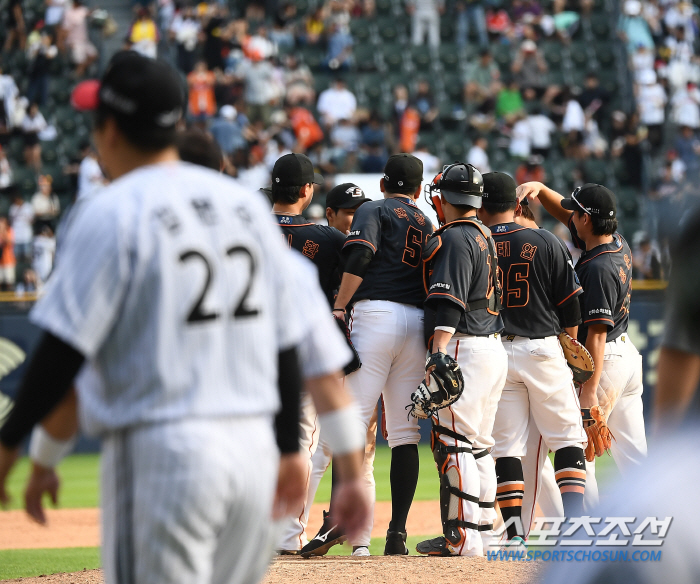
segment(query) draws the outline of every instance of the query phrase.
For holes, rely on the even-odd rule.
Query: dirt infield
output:
[[[48,509],[48,527],[41,526],[31,521],[24,511],[0,511],[0,549],[27,549],[81,547],[100,546],[99,509]],[[433,535],[441,533],[439,503],[435,501],[415,501],[412,506],[407,525],[408,532],[413,535]],[[391,513],[391,502],[377,502],[372,537],[384,537]],[[312,538],[321,526],[323,504],[312,505],[307,533]]]
[[[534,584],[538,582],[542,567],[539,563],[490,562],[483,558],[470,558],[386,557],[377,556],[369,558],[329,557],[306,560],[299,558],[280,558],[274,561],[262,584],[316,584],[320,582],[327,584],[409,584],[421,582],[484,582],[490,584]],[[6,581],[24,584],[103,584],[101,570],[90,570],[82,572],[13,580]]]

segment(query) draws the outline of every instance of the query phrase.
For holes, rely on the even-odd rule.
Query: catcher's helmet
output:
[[[425,187],[425,196],[429,203],[436,211],[441,224],[445,223],[440,202],[440,197],[433,192],[438,190],[448,203],[455,205],[466,205],[476,208],[481,208],[484,186],[483,178],[480,172],[472,165],[460,162],[456,162],[451,165],[444,167],[442,172],[435,176],[431,184]]]

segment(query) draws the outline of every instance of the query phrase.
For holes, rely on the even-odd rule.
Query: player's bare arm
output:
[[[341,284],[334,304],[333,313],[337,315],[345,312],[348,304],[362,283],[363,277],[346,272],[342,276]]]
[[[589,325],[585,346],[590,353],[594,361],[595,369],[592,377],[582,386],[580,394],[580,403],[582,408],[590,408],[598,404],[597,394],[597,390],[603,370],[605,348],[607,333],[607,325],[601,324]]]
[[[519,200],[526,198],[530,200],[539,199],[543,206],[552,216],[563,224],[567,225],[572,212],[565,209],[561,206],[561,202],[564,198],[562,195],[551,189],[542,183],[534,181],[525,183],[517,187],[517,195]]]

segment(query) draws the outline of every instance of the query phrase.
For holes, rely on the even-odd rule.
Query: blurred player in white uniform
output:
[[[96,109],[95,140],[105,168],[114,182],[98,196],[86,200],[72,220],[62,245],[60,262],[31,318],[44,332],[18,394],[16,405],[0,432],[0,499],[5,500],[4,482],[20,442],[33,425],[64,403],[76,374],[82,428],[88,433],[102,437],[102,551],[106,582],[257,582],[266,568],[272,543],[269,520],[278,479],[276,510],[281,515],[298,499],[300,461],[298,451],[298,403],[301,380],[297,346],[304,340],[305,328],[295,304],[304,292],[289,272],[290,260],[263,201],[220,174],[178,162],[174,131],[184,104],[178,77],[168,65],[127,52],[115,55],[102,80],[80,95],[82,105]],[[346,495],[357,491],[359,445],[363,442],[348,398],[330,374],[310,382],[310,391],[319,393],[318,410],[342,459]],[[341,504],[339,514],[352,532],[364,518],[362,497],[348,497],[361,505],[356,522]],[[56,445],[45,439],[37,454],[51,460]],[[282,411],[275,423],[283,463],[279,466],[272,420],[281,403]],[[251,446],[269,455],[251,457]]]

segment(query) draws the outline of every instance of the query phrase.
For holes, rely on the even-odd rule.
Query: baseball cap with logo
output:
[[[314,172],[314,166],[310,159],[304,154],[291,153],[282,156],[276,161],[272,171],[272,186],[275,187],[301,187],[307,184],[323,184],[324,180],[320,174]],[[272,187],[262,189],[270,193]]]
[[[372,200],[366,197],[362,189],[353,183],[344,183],[336,186],[328,192],[326,199],[326,207],[333,209],[346,209],[356,207],[363,203]]]
[[[606,219],[614,219],[616,216],[616,203],[614,193],[602,185],[587,183],[572,192],[571,198],[561,200],[562,208],[572,211],[580,210],[589,215],[599,217]]]
[[[421,185],[423,178],[423,164],[421,160],[409,154],[397,154],[391,156],[386,163],[383,176],[386,192],[404,191],[408,189],[416,189]]]
[[[179,77],[175,70],[165,62],[145,57],[133,51],[121,51],[113,56],[101,80],[89,80],[78,84],[72,92],[71,103],[76,110],[83,111],[104,109],[116,116],[120,122],[146,129],[174,130],[184,111],[184,91]]]
[[[499,172],[491,172],[483,175],[484,189],[482,197],[485,205],[492,204],[514,202],[517,200],[516,191],[516,184],[513,178],[507,174]]]

